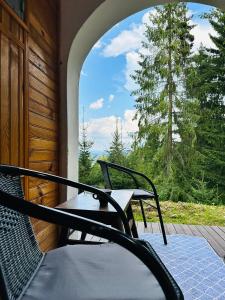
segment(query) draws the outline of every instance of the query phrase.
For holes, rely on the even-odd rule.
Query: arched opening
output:
[[[97,7],[87,19],[80,28],[73,40],[69,41],[71,46],[69,50],[67,66],[64,71],[64,76],[67,75],[67,80],[62,99],[67,99],[67,108],[66,113],[67,125],[66,132],[62,132],[64,144],[68,146],[61,151],[63,164],[66,169],[67,177],[73,179],[77,179],[78,171],[78,166],[77,162],[78,154],[78,105],[78,95],[80,71],[85,58],[93,45],[106,31],[118,22],[123,19],[134,13],[155,5],[164,4],[170,2],[167,0],[142,0],[138,1],[134,0],[114,1],[107,0],[98,5]],[[204,0],[200,1],[191,1],[204,4],[208,4],[219,8],[225,10],[225,2],[222,0]],[[71,197],[72,191],[68,193],[68,197]],[[70,26],[73,26],[73,20],[71,20]],[[67,162],[65,166],[65,161]]]

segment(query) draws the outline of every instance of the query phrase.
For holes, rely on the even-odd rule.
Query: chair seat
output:
[[[159,284],[151,272],[133,255],[125,249],[115,244],[107,243],[107,244],[87,246],[83,245],[67,246],[50,251],[45,256],[36,274],[20,300],[62,300],[120,300],[161,300],[166,298]]]
[[[149,192],[141,189],[135,189],[133,194],[132,199],[135,200],[145,199],[154,198],[154,194],[153,192]]]

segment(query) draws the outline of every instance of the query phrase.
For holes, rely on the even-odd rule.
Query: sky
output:
[[[89,53],[82,67],[80,78],[79,101],[80,133],[84,119],[84,125],[87,130],[88,139],[94,142],[91,152],[95,156],[104,154],[109,146],[118,122],[120,130],[122,127],[122,139],[126,149],[129,150],[131,142],[130,134],[138,131],[137,121],[133,119],[135,112],[135,100],[131,93],[136,88],[135,84],[130,77],[138,67],[138,52],[142,50],[141,43],[145,29],[145,23],[148,23],[148,17],[149,13],[154,13],[154,7],[137,13],[125,19],[114,26],[99,39]],[[189,14],[192,15],[192,22],[196,25],[192,32],[195,38],[193,50],[196,52],[201,43],[208,47],[213,46],[208,33],[215,34],[212,28],[208,22],[200,17],[202,13],[208,12],[214,7],[193,3],[188,3]]]

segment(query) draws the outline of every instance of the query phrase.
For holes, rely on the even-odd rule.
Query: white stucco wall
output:
[[[73,180],[78,180],[78,138],[79,122],[78,118],[79,106],[79,98],[78,100],[80,71],[84,61],[91,48],[100,37],[115,24],[129,16],[148,7],[173,2],[169,0],[97,0],[81,1],[78,6],[78,0],[61,0],[61,34],[60,38],[61,44],[60,48],[61,66],[60,78],[61,88],[61,123],[61,139],[62,143],[61,148],[61,174]],[[225,10],[225,0],[201,0],[199,1],[190,1],[214,6]],[[73,195],[74,191],[68,190],[68,198]]]

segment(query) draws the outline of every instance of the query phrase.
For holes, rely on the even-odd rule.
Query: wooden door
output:
[[[25,44],[26,30],[0,5],[0,146],[0,159],[1,163],[23,166],[25,161],[24,148],[24,82],[24,61],[26,44]]]
[[[59,169],[59,140],[58,136],[59,126],[58,110],[59,106],[58,71],[58,0],[26,0],[26,16],[25,21],[21,20],[4,1],[0,1],[0,163],[11,164],[58,175]],[[25,180],[24,187],[26,196],[30,201],[53,207],[59,203],[57,184],[31,178]],[[56,247],[58,229],[54,225],[35,220],[31,220],[42,251],[48,250]]]

